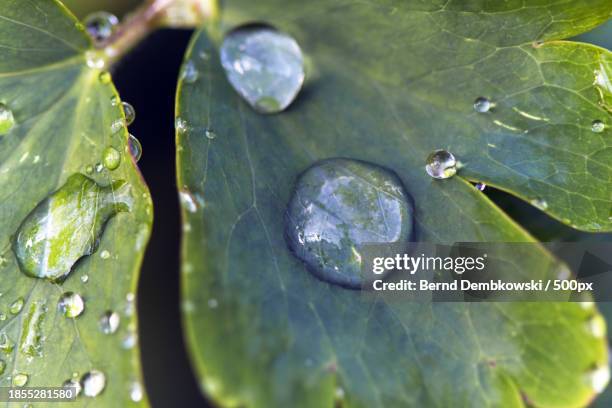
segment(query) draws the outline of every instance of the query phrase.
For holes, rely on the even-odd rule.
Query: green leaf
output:
[[[346,157],[381,165],[395,172],[415,201],[417,240],[436,242],[532,241],[531,237],[467,181],[481,181],[538,204],[552,216],[584,230],[612,230],[610,186],[611,120],[609,110],[612,57],[608,51],[589,45],[556,40],[588,30],[609,18],[612,7],[608,0],[572,2],[393,1],[268,1],[230,0],[217,21],[196,34],[186,58],[200,75],[179,84],[177,115],[178,178],[184,210],[183,281],[184,316],[189,347],[204,391],[224,406],[280,407],[287,406],[331,407],[341,393],[346,407],[429,406],[524,406],[524,399],[535,406],[583,407],[594,395],[590,374],[594,368],[608,366],[605,339],[593,337],[587,329],[589,318],[600,319],[595,310],[561,303],[433,304],[376,301],[314,277],[286,247],[284,217],[298,176],[320,159]],[[256,114],[232,89],[220,64],[218,50],[223,34],[243,22],[269,23],[296,38],[309,62],[306,86],[288,111],[273,116]],[[465,166],[449,180],[432,180],[423,169],[429,152],[442,148],[452,151]],[[502,254],[518,268],[536,276],[550,255],[543,250],[528,257]],[[483,95],[496,103],[492,112],[475,113],[472,102]],[[590,123],[598,118],[608,125],[603,133],[592,133]]]
[[[0,4],[0,101],[12,118],[0,136],[0,332],[2,369],[0,386],[10,386],[22,374],[28,375],[26,386],[60,387],[69,378],[79,380],[93,369],[105,374],[106,384],[101,394],[94,398],[83,396],[65,406],[128,406],[132,404],[131,391],[142,382],[138,347],[130,344],[137,332],[134,295],[139,268],[150,230],[152,214],[150,195],[127,148],[128,138],[123,109],[109,75],[96,68],[102,61],[89,51],[91,44],[80,23],[56,1],[47,0],[27,1],[7,1]],[[84,311],[75,318],[65,317],[58,302],[64,292],[77,293],[84,301]],[[119,328],[112,334],[104,334],[100,327],[101,320],[109,310],[120,316]],[[78,313],[78,305],[71,305],[70,313]]]

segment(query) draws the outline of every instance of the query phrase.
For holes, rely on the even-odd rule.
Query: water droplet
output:
[[[137,341],[137,335],[134,331],[133,329],[129,329],[127,334],[122,338],[121,344],[122,348],[126,349],[130,349],[134,347]]]
[[[5,372],[6,366],[6,362],[4,360],[0,360],[0,375],[1,375]]]
[[[8,316],[4,313],[0,313],[0,321],[5,321],[7,317]]]
[[[21,298],[16,299],[9,307],[9,312],[14,315],[19,313],[22,309],[24,305],[24,299],[20,297]]]
[[[123,118],[121,118],[114,120],[111,124],[111,133],[114,134],[119,132],[124,128],[125,124],[125,122]]]
[[[85,53],[86,63],[89,68],[94,69],[103,69],[105,66],[105,62],[104,58],[100,52],[98,51],[90,50]]]
[[[112,78],[110,73],[106,71],[104,71],[99,74],[99,79],[100,83],[104,84],[108,84],[111,82]]]
[[[594,120],[592,123],[591,130],[596,133],[600,133],[604,131],[605,129],[605,125],[603,121],[599,120]]]
[[[187,129],[187,122],[183,119],[179,117],[175,119],[175,127],[178,133],[184,133]]]
[[[121,154],[113,147],[108,146],[103,153],[103,162],[105,167],[109,170],[114,170],[118,168],[121,161]]]
[[[595,392],[595,393],[599,394],[605,389],[609,382],[610,378],[610,370],[607,365],[603,365],[598,367],[587,373],[587,381]]]
[[[110,252],[107,250],[103,250],[102,252],[101,250],[100,257],[102,259],[108,259],[110,256]]]
[[[588,331],[596,338],[601,338],[605,337],[606,331],[606,324],[604,318],[598,314],[591,317],[588,322],[587,327]]]
[[[4,135],[10,132],[10,130],[14,127],[15,123],[13,112],[4,104],[0,103],[0,135]]]
[[[112,334],[116,332],[119,326],[120,322],[120,315],[112,311],[107,311],[100,317],[99,322],[100,330],[105,334]]]
[[[187,83],[193,83],[198,79],[199,75],[199,73],[193,61],[189,60],[183,66],[181,72],[181,79]]]
[[[122,106],[124,113],[127,126],[131,125],[134,121],[136,117],[136,112],[133,106],[130,104],[126,102],[122,102]]]
[[[427,157],[427,163],[425,169],[430,176],[437,179],[446,179],[455,175],[457,170],[457,162],[453,154],[445,150],[436,150]]]
[[[97,163],[95,166],[95,171],[98,173],[102,172],[102,171],[104,167],[102,163]]]
[[[131,134],[129,136],[128,143],[129,151],[134,160],[137,162],[139,161],[142,155],[142,146],[140,142],[136,137]]]
[[[197,211],[198,207],[197,203],[193,195],[190,191],[186,190],[180,190],[179,193],[179,199],[182,207],[188,211],[192,213],[194,213]]]
[[[100,394],[104,390],[106,383],[106,379],[105,375],[101,372],[96,370],[91,370],[90,372],[86,373],[83,377],[81,382],[84,395],[90,397],[94,397]]]
[[[138,382],[133,382],[130,386],[129,390],[130,398],[133,402],[139,402],[142,400],[143,396],[143,390],[141,384]]]
[[[12,381],[12,385],[17,387],[21,387],[25,386],[28,381],[29,378],[27,374],[22,373],[18,373],[13,376]]]
[[[484,113],[489,111],[492,107],[493,105],[489,99],[484,97],[478,97],[474,102],[473,106],[475,111],[480,113]]]
[[[362,282],[361,273],[362,258],[360,246],[365,243],[401,243],[409,241],[413,226],[413,206],[399,178],[389,170],[364,162],[345,159],[330,159],[318,163],[307,170],[300,176],[288,208],[286,218],[286,236],[290,247],[298,258],[305,262],[309,270],[320,279],[349,288],[359,288]]]
[[[0,333],[0,349],[3,353],[8,354],[12,353],[12,352],[14,348],[14,344],[8,337],[5,333]]]
[[[113,95],[110,100],[111,102],[111,106],[117,106],[119,102],[119,98],[115,95]]]
[[[85,169],[85,171],[86,173],[91,175],[92,174],[93,174],[94,169],[92,165],[87,165]]]
[[[216,299],[212,298],[210,299],[209,299],[207,303],[209,308],[214,309],[216,309],[218,306],[218,301]]]
[[[531,200],[531,204],[538,208],[542,210],[544,210],[548,209],[548,205],[547,201],[541,198],[538,198]]]
[[[482,183],[477,183],[475,186],[476,189],[480,191],[484,191],[486,188],[486,184]]]
[[[73,266],[79,259],[92,253],[95,249],[106,224],[109,219],[119,212],[129,211],[132,203],[129,184],[121,180],[104,187],[82,174],[75,174],[69,178],[62,187],[38,204],[23,221],[16,234],[12,247],[23,273],[36,278],[43,278],[53,281],[61,281],[67,277]]]
[[[43,338],[42,329],[43,321],[46,315],[47,309],[46,305],[44,303],[36,302],[31,303],[28,311],[22,321],[22,331],[19,346],[20,351],[27,356],[32,357],[42,355],[42,342]]]
[[[91,37],[95,42],[101,42],[110,38],[119,22],[117,17],[109,12],[100,11],[88,15],[84,20],[84,24],[87,31]]]
[[[80,278],[83,283],[87,283],[89,279],[88,275],[82,275],[81,278]]]
[[[293,38],[268,26],[256,25],[249,25],[237,29],[231,32],[225,37],[220,50],[221,61],[229,81],[237,92],[256,110],[262,113],[275,113],[286,109],[296,97],[302,86],[305,78],[303,57],[300,47]]]
[[[79,316],[83,312],[85,304],[82,297],[78,294],[71,292],[65,292],[60,298],[58,304],[58,310],[66,317],[71,318],[75,318]]]
[[[206,139],[207,138],[211,140],[215,139],[217,136],[215,132],[209,129],[206,129],[205,132]]]
[[[82,388],[80,382],[75,379],[67,379],[63,384],[63,388],[70,388],[74,389],[75,394],[73,395],[78,396],[81,394]]]

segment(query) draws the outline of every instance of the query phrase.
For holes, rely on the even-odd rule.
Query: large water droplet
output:
[[[487,98],[483,97],[480,97],[475,100],[473,105],[476,112],[483,113],[487,112],[491,109],[492,105],[491,101]]]
[[[46,315],[47,309],[45,303],[33,302],[30,306],[28,311],[23,320],[21,337],[19,347],[20,351],[27,356],[33,357],[42,355],[42,340],[43,336],[42,329],[43,321]]]
[[[126,124],[127,126],[131,125],[134,121],[136,117],[136,112],[134,107],[130,104],[126,102],[122,102],[122,107],[124,112]]]
[[[0,102],[0,135],[4,135],[8,133],[14,127],[15,123],[13,112],[5,105]]]
[[[103,163],[105,167],[109,170],[114,170],[118,168],[121,161],[121,154],[113,147],[109,146],[104,150],[103,155]]]
[[[65,292],[60,298],[58,304],[58,308],[61,313],[66,317],[70,318],[74,318],[78,316],[83,312],[85,305],[82,297],[78,294],[71,292]]]
[[[605,125],[603,121],[599,120],[594,120],[592,123],[591,130],[596,133],[600,133],[604,131],[605,129]]]
[[[262,113],[272,113],[279,112],[287,108],[296,97],[304,83],[304,62],[300,47],[293,38],[268,26],[256,25],[249,25],[237,29],[231,32],[225,37],[220,50],[221,61],[229,81],[235,89],[253,108]]]
[[[129,136],[128,143],[129,151],[134,160],[137,162],[139,161],[142,155],[142,146],[140,142],[136,137],[131,134]]]
[[[110,13],[102,11],[98,11],[89,15],[83,20],[87,31],[94,41],[99,42],[106,40],[112,35],[119,21],[117,17]]]
[[[436,150],[427,157],[425,169],[431,177],[438,179],[446,179],[455,175],[457,170],[457,162],[453,154],[445,150]]]
[[[28,381],[29,378],[27,374],[21,373],[17,373],[13,375],[12,381],[12,385],[17,387],[21,387],[25,386]]]
[[[100,330],[105,334],[112,334],[116,332],[119,326],[120,322],[120,316],[115,312],[111,311],[107,311],[100,317],[99,322]]]
[[[110,185],[104,187],[82,174],[77,174],[70,177],[62,187],[38,204],[22,223],[17,232],[12,247],[23,273],[33,277],[48,279],[52,281],[61,281],[67,277],[75,263],[84,256],[89,255],[95,250],[100,237],[108,220],[119,212],[129,211],[132,202],[129,185],[122,181],[117,181]]]
[[[413,206],[399,178],[389,170],[364,162],[345,159],[331,159],[320,162],[301,174],[288,207],[286,218],[286,234],[289,246],[297,257],[304,261],[311,272],[323,280],[349,288],[358,288],[362,285],[361,270],[362,259],[360,245],[367,243],[401,243],[409,241],[413,228]]]
[[[90,397],[94,397],[100,394],[104,390],[106,383],[106,379],[105,375],[101,372],[96,370],[92,370],[85,374],[82,379],[82,386],[84,395]]]

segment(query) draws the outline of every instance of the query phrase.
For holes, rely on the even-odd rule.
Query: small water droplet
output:
[[[86,63],[89,68],[94,69],[103,69],[105,66],[105,62],[104,58],[100,52],[98,51],[90,50],[85,53]]]
[[[541,198],[538,198],[531,200],[531,204],[538,208],[542,210],[544,210],[548,209],[548,205],[547,201]]]
[[[101,42],[110,38],[119,22],[117,17],[110,13],[104,11],[100,11],[88,15],[83,21],[86,29],[91,38],[96,42]]]
[[[8,316],[4,313],[0,313],[0,321],[5,321],[7,317]]]
[[[125,124],[125,122],[123,118],[121,118],[114,120],[111,124],[111,133],[114,134],[118,133],[119,132],[124,128]]]
[[[187,129],[187,122],[183,119],[179,117],[175,119],[175,127],[178,133],[184,133]]]
[[[134,121],[136,117],[136,112],[133,106],[130,104],[126,102],[122,102],[122,106],[124,113],[127,126],[130,126]]]
[[[425,169],[430,176],[437,179],[446,179],[455,175],[457,170],[457,162],[453,154],[445,150],[436,150],[427,157],[427,163]]]
[[[0,136],[9,133],[11,129],[15,126],[15,121],[13,113],[5,104],[0,103]]]
[[[588,331],[596,338],[604,338],[606,333],[606,324],[604,318],[598,314],[591,317],[588,322],[587,327]]]
[[[304,68],[304,61],[301,49],[293,38],[268,26],[258,25],[247,25],[234,30],[226,36],[221,46],[220,52],[221,62],[229,81],[237,92],[257,111],[263,113],[275,113],[286,109],[296,97],[302,87],[305,75]]]
[[[181,72],[181,79],[187,83],[193,83],[198,80],[199,74],[199,73],[193,61],[189,60],[183,66]]]
[[[87,283],[89,279],[88,275],[82,275],[81,278],[80,278],[83,283]]]
[[[112,311],[107,311],[100,317],[99,322],[100,330],[105,334],[112,334],[116,332],[119,326],[120,322],[120,315]]]
[[[12,353],[12,352],[14,348],[14,344],[8,337],[5,333],[0,333],[0,349],[3,353],[8,354]]]
[[[128,331],[126,335],[122,338],[121,344],[122,348],[126,349],[130,349],[134,347],[137,341],[137,335],[133,329],[128,329]]]
[[[94,169],[92,165],[87,165],[85,169],[85,171],[86,173],[91,175],[92,174],[93,174]]]
[[[118,168],[121,161],[121,154],[113,147],[109,146],[104,150],[103,155],[103,162],[105,167],[109,170],[114,170]]]
[[[129,136],[128,142],[128,146],[130,154],[133,158],[135,162],[139,161],[142,155],[142,150],[143,152],[142,146],[140,142],[136,137],[131,134]]]
[[[82,314],[85,306],[83,299],[80,295],[72,292],[66,292],[62,294],[58,302],[58,310],[66,317],[71,318],[75,318]]]
[[[596,133],[600,133],[604,131],[605,129],[605,125],[603,121],[599,120],[594,120],[592,123],[591,130]]]
[[[108,259],[110,256],[110,252],[107,250],[103,250],[102,252],[101,250],[100,257],[102,259]]]
[[[130,386],[129,391],[130,399],[134,402],[139,402],[142,400],[143,396],[143,390],[141,384],[138,382],[133,382]]]
[[[91,179],[78,173],[69,178],[61,188],[39,203],[30,213],[22,223],[17,232],[12,247],[22,272],[29,276],[58,282],[63,280],[71,271],[73,266],[79,259],[92,253],[96,248],[108,220],[119,212],[129,211],[132,204],[129,185],[125,181],[119,180],[108,186],[101,186]]]
[[[104,165],[101,163],[97,163],[95,166],[95,171],[98,173],[102,172],[103,168],[104,170]]]
[[[209,308],[214,309],[216,309],[218,306],[218,301],[216,299],[212,298],[210,299],[209,299],[207,303]]]
[[[217,136],[215,132],[209,129],[206,129],[205,132],[206,139],[207,138],[211,140],[215,139]]]
[[[13,375],[12,381],[12,385],[18,387],[22,387],[26,385],[28,381],[29,378],[27,374],[21,373],[17,373]]]
[[[475,186],[476,189],[480,191],[484,191],[486,188],[486,184],[482,183],[477,183]]]
[[[492,103],[491,102],[488,98],[483,97],[479,97],[474,101],[473,106],[475,111],[481,113],[485,113],[489,111],[492,107]]]
[[[104,374],[100,371],[96,370],[92,370],[85,374],[81,380],[83,392],[84,395],[90,397],[95,397],[101,393],[104,389],[106,385],[106,378]]]
[[[361,271],[362,259],[360,246],[365,243],[403,243],[408,241],[412,234],[413,224],[412,219],[414,212],[411,202],[399,178],[389,170],[366,162],[344,159],[330,159],[315,164],[300,176],[287,210],[285,231],[288,243],[294,254],[308,266],[308,270],[320,279],[349,288],[359,288],[362,283]]]
[[[19,313],[22,309],[24,305],[24,299],[20,297],[21,298],[16,299],[9,307],[9,312],[14,315]]]
[[[335,392],[335,396],[337,400],[341,400],[344,399],[345,395],[344,389],[341,387],[337,387]]]
[[[115,95],[113,95],[110,100],[111,102],[111,106],[117,106],[119,102],[119,98]]]
[[[100,83],[104,84],[108,84],[111,82],[112,78],[110,73],[106,71],[104,71],[99,74],[99,79]]]
[[[587,381],[590,385],[594,391],[594,392],[598,394],[604,391],[608,384],[610,379],[610,370],[607,365],[603,365],[598,367],[587,373]]]
[[[197,211],[198,207],[197,203],[195,198],[191,192],[183,189],[179,191],[179,199],[182,207],[188,211],[189,212],[194,213]]]
[[[82,391],[82,387],[80,383],[80,382],[75,379],[67,379],[63,384],[63,388],[71,388],[74,390],[74,394],[75,396],[79,396],[80,395]]]

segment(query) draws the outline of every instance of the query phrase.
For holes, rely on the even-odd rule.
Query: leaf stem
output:
[[[103,51],[105,61],[107,66],[111,65],[118,61],[120,57],[127,53],[159,26],[158,22],[165,10],[173,4],[176,0],[149,0],[125,18],[114,33],[107,40],[97,44],[97,48]]]

